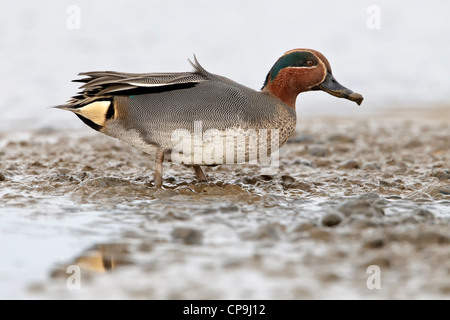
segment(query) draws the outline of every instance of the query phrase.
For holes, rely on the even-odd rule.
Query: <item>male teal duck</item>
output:
[[[85,124],[98,131],[124,141],[146,153],[153,155],[156,160],[154,178],[154,184],[159,189],[162,185],[162,169],[164,159],[193,167],[198,180],[206,182],[206,177],[200,166],[234,163],[256,160],[262,156],[261,146],[265,146],[265,151],[269,155],[277,150],[289,139],[296,126],[296,113],[295,108],[296,98],[299,93],[314,90],[322,90],[332,95],[353,101],[360,105],[363,100],[362,96],[340,85],[333,76],[330,64],[323,54],[313,49],[295,49],[287,52],[278,59],[267,75],[261,91],[254,90],[222,76],[210,73],[203,68],[194,55],[194,62],[189,61],[195,69],[191,72],[171,73],[144,73],[140,74],[105,71],[86,72],[78,74],[87,77],[73,81],[85,83],[80,87],[81,91],[65,104],[55,107],[74,112]]]

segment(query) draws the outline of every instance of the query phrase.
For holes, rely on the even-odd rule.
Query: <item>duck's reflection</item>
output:
[[[128,248],[128,244],[121,244],[112,243],[108,244],[98,244],[82,253],[80,256],[75,259],[75,264],[81,268],[85,270],[96,272],[104,272],[114,270],[117,266],[129,264],[128,255],[129,255]]]

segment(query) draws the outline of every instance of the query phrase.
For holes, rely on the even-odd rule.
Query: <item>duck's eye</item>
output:
[[[313,66],[314,65],[314,61],[310,60],[307,61],[307,66]]]

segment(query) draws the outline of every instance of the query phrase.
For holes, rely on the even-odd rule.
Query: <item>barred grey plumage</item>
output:
[[[85,72],[79,74],[89,77],[75,81],[86,82],[80,87],[83,91],[71,99],[68,105],[59,106],[64,109],[77,109],[99,100],[111,100],[114,116],[105,120],[104,124],[97,129],[103,133],[126,141],[147,153],[155,153],[158,148],[162,148],[167,158],[175,143],[170,139],[175,130],[187,130],[194,133],[194,123],[201,121],[203,132],[212,129],[224,131],[228,129],[256,130],[261,129],[280,129],[280,146],[287,140],[295,127],[296,112],[284,104],[278,99],[268,94],[263,94],[224,77],[209,73],[195,59],[193,65],[196,71],[179,73],[145,73],[139,74],[104,71]],[[194,163],[200,165],[205,163]]]
[[[262,91],[256,91],[222,76],[210,73],[202,67],[194,56],[194,62],[190,62],[194,68],[194,72],[166,73],[124,73],[112,71],[97,71],[80,73],[84,78],[73,81],[85,83],[80,87],[81,91],[66,104],[56,107],[74,112],[82,120],[94,129],[127,142],[138,149],[155,156],[155,186],[162,187],[162,163],[164,158],[175,160],[181,163],[193,165],[197,178],[201,181],[207,179],[199,166],[231,163],[259,160],[265,158],[284,144],[294,131],[296,123],[295,101],[298,93],[313,90],[323,90],[335,96],[355,101],[359,105],[363,100],[362,96],[340,85],[331,73],[330,64],[321,53],[311,49],[295,49],[287,52],[279,59],[268,73]],[[204,153],[210,156],[207,160]]]

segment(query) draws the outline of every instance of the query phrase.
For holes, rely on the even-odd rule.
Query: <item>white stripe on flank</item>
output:
[[[132,82],[128,82],[128,84],[139,87],[156,87],[172,85],[172,83],[157,83],[153,84],[149,83],[142,83]]]

